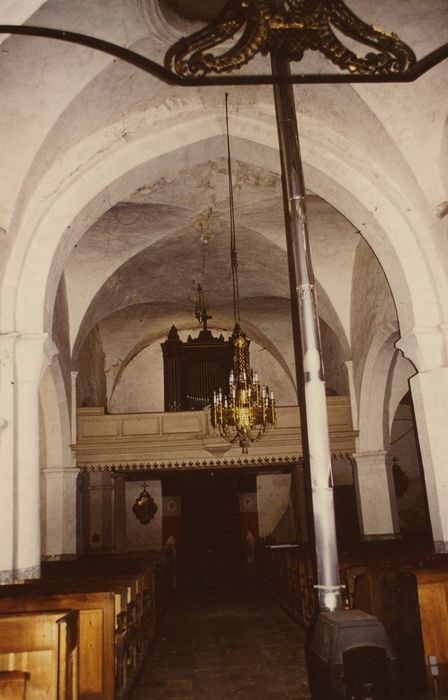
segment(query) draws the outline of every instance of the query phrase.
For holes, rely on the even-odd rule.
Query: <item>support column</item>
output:
[[[305,496],[306,488],[306,481],[304,477],[303,464],[303,460],[295,466],[293,474],[294,474],[295,491],[297,516],[300,542],[308,542],[309,540],[308,524],[306,514],[307,505]]]
[[[400,535],[398,515],[390,455],[384,450],[357,451],[353,456],[355,460],[354,471],[354,477],[357,497],[361,536],[365,540],[397,539]]]
[[[435,551],[439,553],[448,553],[448,400],[448,367],[442,367],[428,371],[421,372],[410,379],[410,384],[414,407],[421,455],[424,468],[426,491],[431,522]]]
[[[114,486],[114,553],[122,553],[126,551],[126,478],[124,474],[117,474],[113,476]]]
[[[113,535],[114,527],[113,523],[112,502],[114,485],[113,485],[110,474],[106,472],[89,472],[83,492],[84,530],[84,553],[95,551],[109,552],[113,550]]]
[[[47,468],[42,471],[42,492],[44,496],[45,511],[42,515],[42,534],[43,538],[42,547],[42,556],[46,559],[63,559],[76,555],[76,496],[78,469],[71,466],[59,468]]]
[[[435,551],[441,553],[448,553],[448,427],[448,368],[445,363],[448,353],[448,325],[442,324],[437,327],[415,327],[397,341],[396,345],[418,370],[417,374],[409,380],[412,395],[419,442],[425,477],[425,483]]]
[[[15,527],[14,578],[23,580],[40,577],[41,540],[40,535],[40,496],[39,431],[38,392],[41,376],[58,350],[46,333],[20,335],[16,342],[16,365],[15,382],[16,414],[15,447],[15,512],[14,523]]]
[[[15,345],[18,333],[0,334],[0,585],[12,583],[14,578],[13,574],[14,544],[14,441],[15,419]]]

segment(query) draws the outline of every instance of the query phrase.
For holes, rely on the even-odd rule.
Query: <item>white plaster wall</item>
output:
[[[159,412],[164,410],[164,396],[163,359],[160,344],[156,343],[142,350],[127,366],[116,385],[115,389],[109,404],[109,413]]]
[[[77,406],[107,406],[105,366],[105,361],[100,334],[96,326],[89,334],[80,350],[75,362],[76,369],[78,373],[76,386],[77,400]]]
[[[291,479],[291,474],[275,474],[265,475],[257,475],[257,498],[259,518],[259,531],[260,537],[266,537],[271,534],[284,514],[288,507],[290,497]]]
[[[354,372],[355,389],[358,401],[358,407],[365,363],[369,352],[374,341],[379,336],[384,342],[391,332],[398,328],[398,320],[393,298],[384,273],[375,255],[364,239],[360,236],[354,265],[351,304],[351,335],[352,357]]]
[[[135,516],[132,509],[136,499],[142,490],[142,486],[143,482],[126,482],[126,549],[130,551],[134,550],[161,549],[162,545],[162,485],[161,481],[150,481],[147,489],[156,503],[158,509],[153,519],[147,524],[142,524]]]
[[[321,320],[320,325],[321,339],[321,343],[325,376],[326,388],[334,390],[339,395],[348,395],[349,391],[348,386],[345,362],[348,359],[338,338],[333,330],[325,322]]]
[[[252,341],[250,347],[250,356],[251,366],[254,370],[258,370],[261,383],[273,388],[277,405],[293,405],[297,403],[297,393],[290,379],[285,373],[283,369],[271,354],[257,344]]]

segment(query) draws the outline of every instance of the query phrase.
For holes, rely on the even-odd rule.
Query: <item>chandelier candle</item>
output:
[[[249,351],[249,341],[237,323],[232,336],[234,348],[233,367],[229,374],[229,394],[223,396],[222,387],[213,393],[212,423],[224,438],[231,442],[238,442],[242,449],[243,453],[247,453],[250,443],[258,440],[269,426],[275,425],[276,418],[275,411],[275,401],[273,389],[260,385],[258,373],[250,368]]]

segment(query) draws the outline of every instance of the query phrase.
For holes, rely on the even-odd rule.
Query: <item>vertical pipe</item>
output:
[[[294,278],[291,285],[297,297],[299,333],[294,333],[295,352],[302,355],[302,374],[298,371],[297,382],[304,385],[305,421],[302,425],[302,431],[306,431],[306,438],[303,442],[308,445],[316,553],[318,602],[320,609],[333,611],[342,607],[339,579],[339,568],[336,537],[327,408],[319,326],[314,278],[309,247],[305,197],[305,189],[295,108],[293,85],[275,84],[274,94],[285,201],[285,227],[291,256],[290,273]],[[274,76],[285,76],[290,74],[289,62],[277,54],[271,54],[272,72]]]

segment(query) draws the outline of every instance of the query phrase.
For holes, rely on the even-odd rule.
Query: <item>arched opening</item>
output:
[[[390,436],[390,448],[393,461],[392,465],[400,528],[403,537],[415,542],[419,541],[430,540],[431,531],[426,494],[423,469],[415,422],[415,418],[411,394],[409,389],[399,402],[393,418]]]

